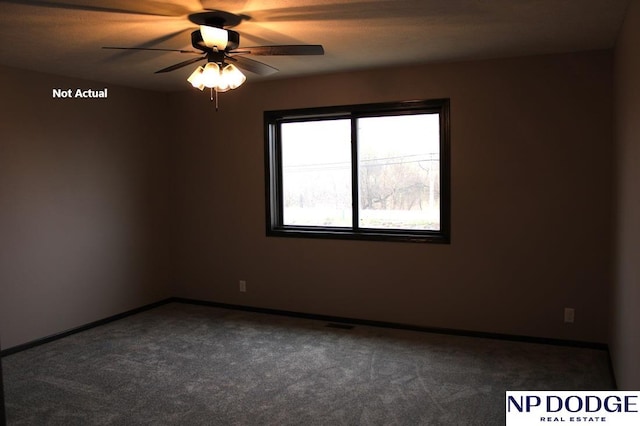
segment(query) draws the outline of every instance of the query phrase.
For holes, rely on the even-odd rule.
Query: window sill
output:
[[[285,228],[272,228],[267,230],[267,236],[272,237],[309,238],[332,239],[355,240],[382,241],[393,242],[418,243],[431,243],[450,244],[450,237],[441,231],[433,231],[409,232],[401,230],[391,230],[363,229],[355,232],[351,229],[312,227],[287,227]]]

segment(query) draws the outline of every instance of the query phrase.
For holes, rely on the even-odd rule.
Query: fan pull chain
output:
[[[211,90],[210,97],[211,102],[213,102],[215,98],[215,107],[216,113],[218,110],[218,93],[216,89],[215,92],[215,97],[214,94],[214,89],[212,88],[211,87],[210,92]]]

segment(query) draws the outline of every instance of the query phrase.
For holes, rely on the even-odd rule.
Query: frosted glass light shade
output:
[[[204,67],[200,66],[188,77],[187,81],[192,84],[193,87],[198,89],[202,91],[202,89],[203,91],[205,86],[203,82],[203,77]]]
[[[219,64],[215,62],[208,62],[204,67],[200,66],[194,70],[187,80],[193,87],[202,90],[206,87],[214,90],[217,92],[225,92],[237,88],[246,81],[246,77],[237,67],[232,64]]]
[[[228,42],[228,31],[220,28],[201,25],[200,30],[203,40],[206,46],[211,47],[215,47],[219,50],[225,50],[227,46]]]
[[[246,80],[246,76],[236,67],[232,64],[228,64],[222,71],[222,77],[223,81],[227,84],[230,89],[234,89],[238,87],[243,84]]]
[[[219,85],[221,78],[220,69],[217,63],[213,62],[208,62],[205,66],[202,75],[202,83],[205,87],[210,88],[214,88]]]

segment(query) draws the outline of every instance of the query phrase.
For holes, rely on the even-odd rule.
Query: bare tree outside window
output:
[[[358,118],[358,158],[360,226],[368,228],[415,229],[436,230],[440,229],[439,116],[435,114],[418,114],[412,115]]]

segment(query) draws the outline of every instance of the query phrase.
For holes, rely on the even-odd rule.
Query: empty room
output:
[[[640,95],[640,0],[367,0],[235,1],[0,0],[0,421],[14,425],[511,425],[509,392],[592,392],[636,398],[640,389]],[[608,425],[624,414],[610,409]],[[547,421],[570,421],[559,415]]]

